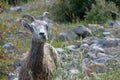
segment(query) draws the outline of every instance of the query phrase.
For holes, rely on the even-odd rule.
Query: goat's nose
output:
[[[45,36],[45,33],[38,33],[40,34],[38,35]]]

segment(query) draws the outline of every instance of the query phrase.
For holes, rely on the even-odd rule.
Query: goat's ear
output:
[[[31,27],[28,23],[23,20],[22,21],[23,26],[29,30],[33,33],[34,29],[33,31],[33,27]]]

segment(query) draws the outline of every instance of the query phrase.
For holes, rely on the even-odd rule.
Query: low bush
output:
[[[115,3],[111,2],[107,2],[104,0],[96,0],[96,4],[92,4],[92,9],[91,10],[86,12],[87,15],[85,16],[87,21],[93,23],[102,23],[106,21],[108,19],[112,18],[113,11],[115,15],[116,12],[118,12],[118,8]]]

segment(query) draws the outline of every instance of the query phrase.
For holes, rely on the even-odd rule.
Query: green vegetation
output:
[[[87,12],[87,15],[85,16],[87,21],[91,23],[103,23],[108,19],[112,19],[112,15],[111,17],[113,11],[114,12],[118,12],[118,9],[115,3],[111,2],[107,2],[104,0],[96,0],[96,4],[93,4],[91,10]]]
[[[54,5],[51,8],[50,10],[49,8],[50,12],[55,16],[53,16],[55,19],[56,20],[64,22],[75,22],[81,20],[85,20],[89,22],[98,23],[104,23],[104,21],[111,18],[111,12],[119,13],[118,9],[120,8],[115,5],[119,4],[117,3],[118,1],[115,2],[115,1],[113,0],[114,1],[113,3],[112,0],[110,0],[111,1],[100,0],[85,0],[87,1],[81,0],[68,0],[70,1],[66,0],[56,0]]]

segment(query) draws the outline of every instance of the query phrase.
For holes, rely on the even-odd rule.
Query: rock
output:
[[[99,38],[92,41],[91,44],[96,44],[102,47],[114,47],[119,45],[120,39],[118,38],[111,38],[105,37],[107,38]]]
[[[14,44],[10,42],[8,43],[7,43],[2,46],[5,50],[3,50],[7,53],[13,53],[15,48]]]
[[[100,52],[96,54],[97,58],[106,57],[108,57],[108,55],[104,53]]]
[[[71,78],[71,79],[77,75],[78,73],[79,75],[79,70],[77,69],[70,69],[70,71],[69,72],[71,73],[69,73]]]
[[[24,7],[20,6],[15,6],[17,7],[12,7],[8,10],[13,11],[15,11],[20,12],[18,11],[28,10]]]
[[[88,24],[87,27],[91,29],[92,32],[97,33],[102,32],[106,29],[103,28],[105,27],[98,24]]]
[[[89,52],[88,51],[87,56],[91,59],[96,59],[97,57],[95,53]]]
[[[100,58],[96,59],[96,62],[105,64],[107,61],[108,60],[110,59],[107,57],[98,57]]]
[[[93,52],[91,53],[98,54],[96,53],[101,52],[105,53],[105,50],[96,44],[93,44],[89,46],[89,52]]]
[[[102,46],[105,47],[103,46],[108,47],[114,47],[119,45],[120,39],[118,38],[106,38],[106,43]]]
[[[120,21],[116,20],[115,21],[111,20],[109,20],[105,23],[108,25],[113,28],[114,27],[119,27],[120,25]]]
[[[18,6],[16,7],[12,7],[11,6],[10,11],[21,11],[22,9],[22,7]]]
[[[69,30],[69,31],[64,32],[66,33],[60,33],[58,37],[59,37],[60,40],[73,40],[78,38],[78,37],[74,32]]]
[[[7,43],[3,45],[3,48],[5,48],[9,50],[14,49],[14,44],[12,43]]]
[[[14,78],[13,80],[18,80],[18,78]]]
[[[10,80],[14,80],[16,78],[16,74],[12,73],[9,73]]]
[[[58,53],[64,53],[64,49],[60,48],[55,48]]]
[[[77,26],[72,29],[70,29],[80,37],[84,38],[88,36],[91,36],[92,34],[91,30],[82,25],[78,26]]]
[[[72,40],[76,39],[80,37],[84,38],[88,36],[91,36],[92,34],[91,30],[82,25],[81,26],[77,26],[63,33],[60,33],[59,35],[59,39],[64,40]]]
[[[84,50],[84,53],[87,53],[89,49],[89,45],[85,43],[80,46],[80,47],[83,52]]]
[[[111,34],[111,32],[103,32],[103,35],[106,36],[110,36]]]
[[[80,52],[80,48],[76,48],[76,46],[74,45],[70,45],[66,47],[67,53],[72,54],[70,53],[75,53],[73,54],[77,53],[76,54]]]

